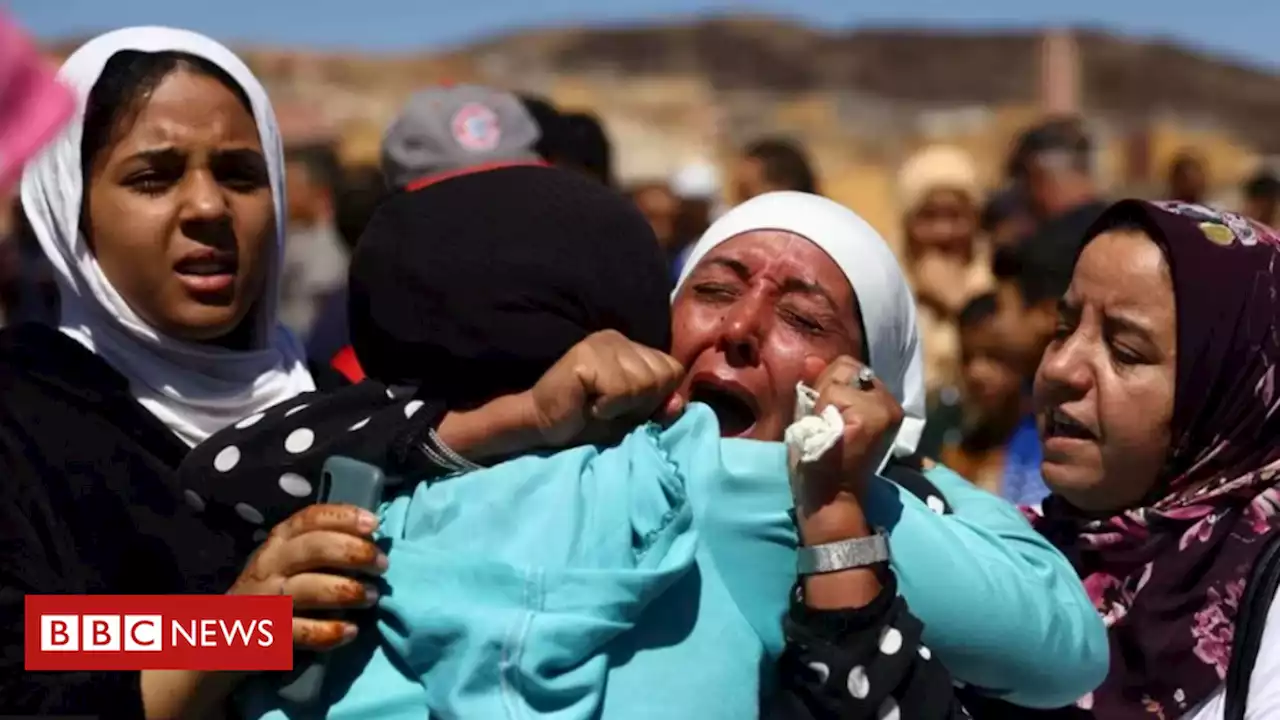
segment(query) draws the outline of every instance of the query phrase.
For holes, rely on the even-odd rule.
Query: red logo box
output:
[[[26,595],[25,600],[25,670],[30,671],[116,671],[156,669],[219,671],[285,671],[293,667],[292,600],[289,596],[169,595],[152,596],[98,595]]]

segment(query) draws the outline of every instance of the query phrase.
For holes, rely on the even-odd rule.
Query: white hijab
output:
[[[263,88],[244,63],[224,46],[194,32],[157,27],[137,27],[110,32],[89,41],[68,58],[58,75],[75,93],[78,107],[69,124],[26,169],[21,183],[21,200],[34,232],[55,270],[61,298],[60,330],[100,356],[127,378],[137,401],[191,446],[238,419],[315,388],[298,342],[276,322],[285,212],[282,146],[274,114]],[[124,49],[147,52],[178,51],[204,58],[223,69],[239,84],[251,103],[268,169],[275,208],[276,236],[267,266],[268,282],[250,320],[255,324],[251,349],[240,351],[182,341],[162,334],[142,320],[108,281],[79,230],[82,199],[81,147],[86,99],[109,59]]]
[[[861,217],[834,201],[812,194],[786,191],[762,194],[734,208],[713,224],[695,245],[680,275],[676,293],[706,254],[720,244],[739,235],[756,230],[786,231],[805,237],[829,255],[850,282],[860,307],[870,366],[903,408],[906,415],[895,439],[892,454],[900,458],[914,454],[925,424],[925,391],[921,350],[914,298],[897,259],[882,237]]]

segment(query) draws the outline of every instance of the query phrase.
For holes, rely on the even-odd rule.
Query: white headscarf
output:
[[[807,238],[829,255],[848,279],[859,303],[870,365],[892,395],[900,402],[906,414],[894,442],[892,454],[901,458],[915,453],[925,424],[925,390],[914,297],[893,252],[878,233],[858,215],[838,203],[817,195],[785,191],[762,194],[732,209],[708,229],[694,247],[682,271],[676,292],[707,253],[723,242],[747,232],[759,230],[786,231]]]
[[[42,247],[55,269],[61,298],[60,330],[100,356],[127,378],[138,401],[189,445],[195,445],[232,422],[314,388],[300,344],[276,322],[285,212],[282,144],[273,111],[262,86],[243,62],[223,46],[194,32],[156,27],[137,27],[110,32],[89,41],[68,58],[58,75],[76,93],[77,107],[69,125],[26,169],[21,184],[21,202]],[[124,49],[148,52],[179,51],[203,58],[225,70],[239,85],[250,100],[267,164],[275,209],[276,235],[267,266],[267,283],[249,321],[255,323],[251,350],[239,351],[181,341],[164,335],[143,321],[109,282],[79,231],[82,197],[81,147],[86,100],[109,59]]]

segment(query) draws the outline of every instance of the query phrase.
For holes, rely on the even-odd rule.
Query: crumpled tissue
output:
[[[841,438],[845,425],[840,413],[834,406],[827,406],[820,415],[814,412],[819,393],[802,383],[798,383],[796,389],[795,421],[785,430],[784,441],[788,448],[789,456],[796,458],[802,464],[815,462],[833,447]]]

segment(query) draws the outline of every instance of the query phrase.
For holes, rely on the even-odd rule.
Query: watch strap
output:
[[[886,537],[883,533],[877,532],[869,537],[857,538],[819,545],[799,548],[797,558],[797,571],[800,576],[828,573],[869,566],[889,561],[889,550]]]

